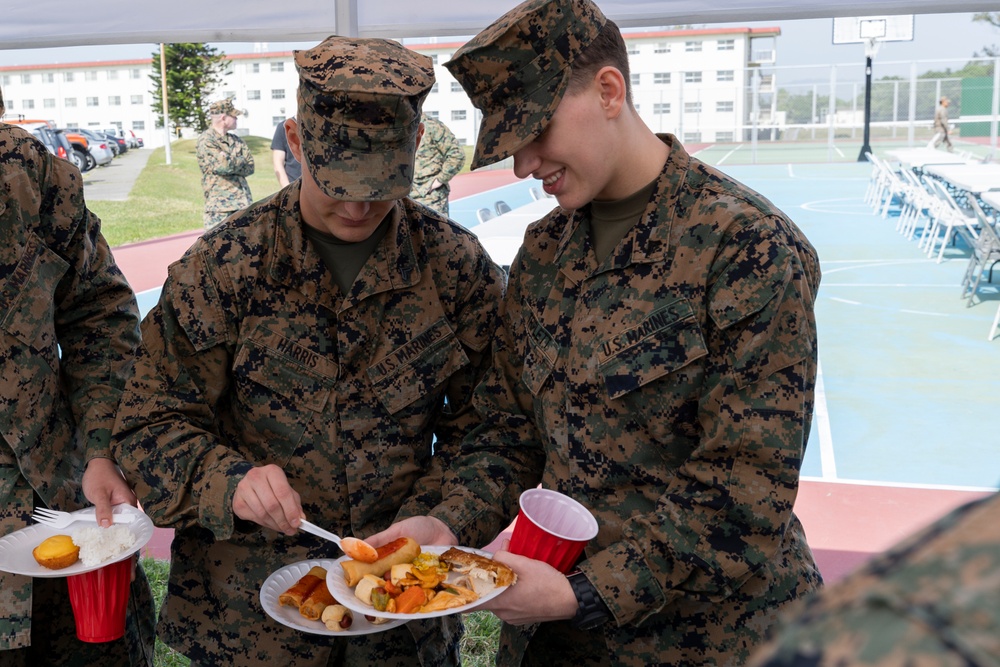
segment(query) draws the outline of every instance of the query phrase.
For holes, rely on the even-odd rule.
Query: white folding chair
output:
[[[994,226],[994,222],[988,217],[975,199],[970,197],[969,202],[979,222],[980,235],[975,245],[967,268],[962,280],[962,298],[968,297],[967,306],[972,306],[984,273],[988,272],[992,273],[993,264],[1000,262],[1000,238]]]
[[[944,251],[948,243],[957,235],[963,236],[970,246],[974,246],[979,234],[974,227],[978,221],[976,217],[960,208],[945,186],[935,179],[925,177],[925,181],[931,191],[935,193],[943,203],[935,212],[929,232],[926,236],[927,242],[924,248],[928,257],[933,257],[936,246],[938,250],[936,262],[942,263]],[[940,235],[940,246],[937,245]]]

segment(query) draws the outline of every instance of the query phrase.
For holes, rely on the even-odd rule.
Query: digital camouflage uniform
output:
[[[197,138],[196,153],[202,176],[202,186],[205,199],[204,226],[209,230],[231,214],[250,205],[252,197],[246,178],[254,173],[254,158],[247,144],[239,137],[229,132],[220,135],[214,128],[210,127]],[[241,113],[234,109],[230,99],[212,104],[209,113],[226,113],[237,116]]]
[[[116,451],[145,508],[158,525],[176,527],[169,587],[158,631],[165,642],[203,665],[457,665],[461,624],[456,616],[410,624],[382,633],[341,640],[298,632],[271,619],[259,605],[259,588],[272,571],[304,559],[341,555],[334,545],[302,532],[291,537],[234,518],[231,502],[237,485],[252,466],[279,465],[300,496],[304,514],[339,535],[369,536],[402,517],[424,514],[440,500],[440,474],[448,467],[465,432],[476,422],[470,395],[490,362],[489,345],[496,323],[503,276],[471,233],[407,199],[412,162],[378,183],[370,160],[361,160],[336,183],[336,164],[316,156],[325,137],[345,136],[322,131],[316,108],[332,109],[321,90],[331,87],[328,54],[309,64],[319,48],[295,54],[301,77],[298,120],[303,134],[304,164],[325,191],[340,187],[350,197],[369,187],[401,197],[390,210],[390,228],[345,295],[302,230],[299,180],[200,238],[170,270],[159,305],[143,321],[144,339],[116,426]],[[374,127],[404,115],[398,135],[413,149],[420,107],[408,118],[405,105],[391,104],[392,114],[371,122]],[[364,59],[366,44],[383,40],[348,41],[346,63]],[[402,94],[424,96],[434,80],[430,73]],[[349,84],[368,91],[379,87],[370,78],[354,76]],[[381,62],[389,63],[404,48],[396,44]],[[378,113],[372,102],[356,109],[361,115]]]
[[[670,153],[642,219],[600,266],[589,243],[589,206],[572,213],[558,209],[530,227],[511,270],[493,368],[476,393],[485,424],[465,444],[470,451],[444,505],[432,513],[459,531],[459,544],[479,544],[516,512],[517,492],[538,483],[576,498],[595,514],[600,528],[580,566],[615,617],[602,627],[608,659],[619,665],[740,665],[764,638],[779,609],[821,583],[800,522],[792,512],[811,418],[817,353],[813,305],[820,277],[817,255],[800,230],[766,199],[695,159],[669,134]],[[530,631],[504,626],[501,664],[516,664]],[[492,506],[505,502],[506,514],[487,522]],[[484,466],[490,466],[490,479],[478,479]],[[513,461],[501,475],[503,456]],[[581,632],[562,622],[566,633]]]
[[[997,667],[1000,663],[1000,495],[966,504],[868,564],[838,584],[790,608],[777,632],[777,639],[756,653],[750,663],[755,667],[900,667]]]
[[[422,119],[424,126],[424,133],[416,154],[413,184],[410,194],[411,198],[447,216],[449,215],[448,199],[450,192],[450,182],[461,170],[465,161],[465,154],[456,137],[446,125],[434,118],[424,115]],[[443,185],[433,190],[430,189],[435,179]]]
[[[138,312],[133,292],[119,270],[100,231],[100,222],[85,206],[81,173],[68,162],[53,157],[39,142],[20,129],[0,123],[0,360],[4,380],[0,385],[0,537],[30,525],[30,515],[36,505],[71,511],[88,505],[80,485],[87,460],[111,456],[109,440],[127,365],[138,342]],[[33,579],[0,572],[0,664],[18,664],[12,653],[5,658],[3,651],[26,647],[67,660],[67,664],[130,664],[151,664],[153,607],[148,585],[140,568],[133,589],[126,639],[104,644],[87,644],[76,640],[64,579],[39,581],[35,587],[62,586],[58,614],[46,609],[60,626],[32,624]]]

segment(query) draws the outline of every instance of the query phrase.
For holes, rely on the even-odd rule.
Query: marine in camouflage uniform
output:
[[[783,617],[775,640],[755,653],[750,663],[753,667],[894,667],[902,665],[944,667],[995,667],[1000,665],[1000,495],[996,495],[966,504],[868,564],[834,586],[792,607]]]
[[[247,144],[239,137],[229,131],[235,127],[236,119],[242,112],[235,109],[231,100],[227,99],[211,103],[208,112],[211,117],[211,126],[198,136],[196,147],[196,154],[202,177],[202,186],[205,199],[204,222],[205,229],[211,229],[231,214],[250,205],[252,201],[251,191],[246,178],[254,173],[254,158]]]
[[[109,439],[127,365],[138,342],[138,312],[133,292],[119,270],[100,231],[100,222],[85,206],[80,172],[67,161],[54,158],[38,141],[19,128],[0,124],[0,363],[4,379],[0,386],[0,537],[31,525],[30,516],[36,506],[72,511],[89,505],[80,484],[89,461],[111,457]],[[138,567],[129,608],[126,638],[94,645],[77,640],[65,578],[33,578],[0,572],[0,662],[8,667],[23,665],[152,665],[154,611],[151,593],[142,570]]]
[[[447,217],[449,213],[448,199],[450,192],[450,182],[461,170],[465,161],[465,154],[456,137],[445,124],[424,114],[422,118],[424,130],[416,155],[413,183],[410,196],[414,200],[429,207]]]
[[[499,665],[741,665],[766,637],[780,609],[819,586],[821,579],[800,523],[792,511],[813,408],[817,353],[814,301],[820,278],[817,254],[799,229],[764,197],[688,155],[673,135],[653,135],[635,113],[627,94],[627,57],[619,30],[588,0],[533,1],[518,6],[460,49],[446,65],[484,114],[473,169],[513,155],[516,175],[540,178],[562,206],[529,227],[510,274],[492,369],[475,394],[483,423],[468,439],[445,481],[445,501],[430,514],[448,526],[461,544],[484,544],[515,514],[518,493],[539,483],[577,499],[595,515],[599,528],[571,580],[533,560],[500,554],[519,573],[518,584],[483,606],[522,624],[502,626]],[[598,202],[635,199],[639,206],[605,256],[598,254]],[[612,45],[625,69],[592,61],[570,91],[571,68],[592,46]],[[592,632],[575,613],[578,603],[596,614]]]
[[[159,305],[143,321],[144,339],[116,426],[116,451],[146,510],[158,525],[175,527],[169,587],[158,630],[163,640],[201,665],[458,665],[461,624],[457,616],[413,622],[383,633],[347,638],[331,638],[298,632],[268,617],[258,600],[261,586],[272,571],[305,559],[341,556],[336,546],[305,533],[288,534],[239,518],[235,512],[245,482],[266,465],[278,466],[298,496],[304,516],[341,535],[367,536],[401,517],[425,513],[440,500],[440,477],[475,418],[470,395],[490,362],[489,346],[502,290],[502,275],[473,235],[408,198],[421,105],[433,82],[431,60],[390,41],[331,37],[313,49],[294,54],[300,75],[298,114],[288,134],[290,147],[305,165],[302,178],[200,238],[170,270]],[[318,219],[304,217],[318,204],[343,211],[341,199],[387,210],[378,227],[386,231],[352,282],[342,287],[313,242]],[[350,234],[353,230],[333,215],[318,220]]]

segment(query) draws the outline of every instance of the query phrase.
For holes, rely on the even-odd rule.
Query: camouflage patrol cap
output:
[[[312,49],[294,52],[299,77],[297,121],[304,160],[311,176],[326,194],[337,199],[352,201],[384,201],[405,197],[411,189],[422,103],[434,83],[433,60],[389,40],[331,36]]]
[[[528,0],[504,15],[462,47],[445,66],[460,83],[483,116],[472,165],[473,170],[510,156],[541,133],[551,119],[568,86],[572,63],[600,33],[607,21],[600,9],[589,0]]]
[[[225,115],[234,117],[238,117],[242,112],[234,107],[232,100],[227,98],[222,100],[216,101],[211,104],[208,109],[208,113],[211,115]]]

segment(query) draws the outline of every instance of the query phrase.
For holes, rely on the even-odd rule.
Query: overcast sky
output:
[[[876,57],[875,77],[879,76],[877,64],[881,62],[946,59],[965,61],[984,46],[1000,42],[1000,31],[987,24],[972,22],[972,14],[958,14],[918,15],[915,22],[914,41],[909,43],[885,43]],[[778,26],[783,31],[777,42],[778,65],[796,65],[846,63],[864,63],[864,48],[860,45],[832,45],[832,18],[793,21],[775,21],[756,24],[720,24],[728,26]],[[157,47],[152,44],[42,49],[0,50],[0,66],[34,64],[48,64],[121,59],[148,58]],[[255,50],[252,43],[215,43],[215,47],[226,53],[246,53]],[[266,44],[269,52],[311,47],[312,43],[275,43]],[[952,62],[935,69],[962,67]]]

